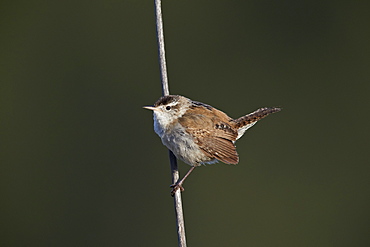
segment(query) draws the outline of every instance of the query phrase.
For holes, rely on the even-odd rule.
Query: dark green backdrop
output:
[[[192,247],[217,246],[290,246],[294,247],[370,246],[369,86],[370,78],[370,31],[369,2],[345,1],[219,1],[163,1],[168,69],[171,92],[210,104],[225,111],[234,118],[264,106],[282,106],[285,110],[263,120],[254,127],[237,143],[241,162],[236,166],[219,164],[198,168],[187,181],[183,198],[188,245]],[[169,195],[170,173],[167,152],[152,129],[152,114],[140,107],[153,103],[161,94],[157,57],[153,1],[115,0],[93,1],[3,1],[0,5],[0,163],[1,217],[0,246],[177,246],[177,240],[172,199]],[[181,175],[185,173],[189,166],[180,163]]]

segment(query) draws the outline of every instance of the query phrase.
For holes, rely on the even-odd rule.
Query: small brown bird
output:
[[[249,114],[237,119],[233,119],[223,112],[209,105],[200,102],[194,101],[179,95],[170,95],[161,97],[153,106],[145,106],[146,109],[153,110],[154,120],[154,129],[161,139],[163,144],[174,153],[177,158],[192,166],[192,167],[184,177],[176,183],[171,185],[172,189],[171,193],[172,197],[178,189],[185,190],[182,186],[183,182],[196,167],[205,164],[211,164],[220,161],[227,164],[237,164],[239,160],[235,145],[235,141],[239,139],[243,134],[259,120],[272,113],[280,111],[280,108],[272,107],[261,108]]]

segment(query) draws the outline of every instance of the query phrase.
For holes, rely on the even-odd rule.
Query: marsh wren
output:
[[[235,145],[235,141],[239,139],[243,134],[259,120],[272,113],[280,111],[280,108],[272,107],[261,108],[249,114],[236,119],[233,119],[223,112],[207,104],[195,101],[179,95],[170,95],[161,97],[153,106],[145,106],[146,109],[153,110],[154,120],[154,129],[161,139],[163,144],[174,153],[177,158],[192,166],[186,175],[176,183],[171,185],[172,189],[171,193],[172,197],[178,188],[183,191],[182,185],[184,181],[195,168],[203,164],[211,164],[220,161],[227,164],[237,164],[239,160]]]

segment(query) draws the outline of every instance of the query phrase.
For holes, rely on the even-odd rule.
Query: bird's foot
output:
[[[172,188],[171,192],[171,196],[173,197],[178,189],[180,189],[181,192],[185,190],[184,189],[182,185],[182,183],[178,183],[180,182],[173,184],[170,186]]]

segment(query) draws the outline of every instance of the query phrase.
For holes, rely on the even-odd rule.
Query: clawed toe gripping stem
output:
[[[192,166],[190,169],[182,179],[175,183],[170,186],[172,188],[171,192],[171,196],[173,197],[178,189],[180,189],[181,192],[185,190],[184,189],[182,185],[185,180],[196,167],[197,166]]]

